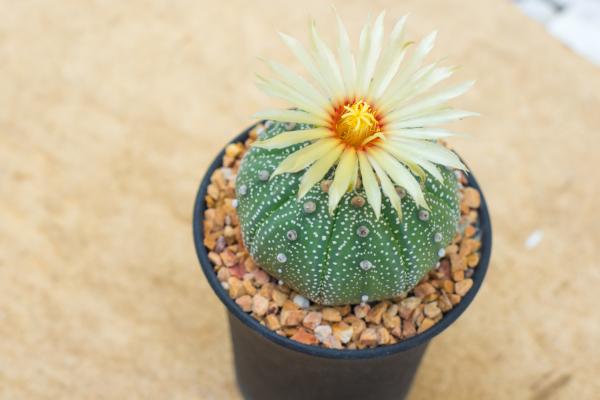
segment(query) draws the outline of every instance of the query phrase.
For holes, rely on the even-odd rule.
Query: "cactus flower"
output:
[[[400,19],[393,28],[388,42],[384,44],[384,12],[372,24],[368,23],[362,30],[357,54],[352,54],[349,38],[341,19],[337,18],[338,36],[337,57],[319,36],[314,21],[310,27],[311,48],[307,50],[294,38],[281,33],[284,41],[309,73],[315,85],[281,64],[267,62],[276,76],[272,78],[259,77],[259,85],[267,94],[284,99],[297,109],[290,110],[276,109],[259,112],[255,117],[277,121],[311,124],[311,129],[290,131],[255,144],[266,149],[279,149],[305,142],[311,144],[291,154],[281,162],[271,176],[305,170],[297,193],[300,199],[334,167],[335,173],[329,192],[328,207],[332,214],[344,193],[355,189],[359,176],[365,189],[367,200],[378,219],[381,211],[381,191],[387,197],[401,216],[401,200],[393,185],[402,186],[420,207],[430,209],[415,176],[424,179],[426,171],[441,182],[442,177],[436,164],[461,169],[466,169],[454,153],[434,141],[453,134],[434,126],[477,114],[471,112],[452,109],[444,103],[462,94],[474,84],[472,80],[427,96],[422,95],[432,87],[452,74],[453,69],[432,64],[422,66],[423,59],[432,49],[436,33],[431,33],[418,44],[410,56],[405,56],[413,43],[404,39],[405,16]]]

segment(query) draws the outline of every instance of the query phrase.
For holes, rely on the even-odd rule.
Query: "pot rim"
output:
[[[472,287],[456,306],[446,313],[440,321],[424,332],[394,344],[359,350],[337,349],[329,349],[318,346],[306,345],[279,335],[262,325],[239,307],[221,285],[208,257],[208,252],[204,244],[204,236],[203,221],[206,208],[205,198],[210,179],[214,171],[222,165],[222,161],[225,151],[225,146],[213,161],[206,172],[201,182],[195,201],[193,213],[193,233],[196,252],[202,269],[210,285],[218,297],[231,313],[252,330],[271,341],[288,349],[314,356],[329,358],[350,359],[366,359],[387,356],[413,348],[426,343],[451,325],[465,310],[470,304],[479,290],[488,268],[491,254],[492,240],[492,234],[491,223],[487,206],[484,196],[473,174],[467,176],[469,185],[479,190],[481,197],[479,229],[481,233],[480,261],[472,277],[474,283]],[[244,142],[257,123],[249,127],[228,143]]]

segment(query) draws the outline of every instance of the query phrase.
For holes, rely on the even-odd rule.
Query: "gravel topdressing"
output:
[[[206,198],[207,209],[204,216],[205,245],[217,276],[223,287],[242,310],[276,333],[301,343],[339,349],[361,349],[392,344],[425,331],[441,320],[443,316],[457,304],[473,285],[472,274],[479,263],[478,214],[480,203],[480,194],[476,189],[467,186],[467,180],[462,172],[456,172],[462,185],[461,192],[461,214],[460,231],[445,251],[445,255],[420,282],[414,289],[403,295],[384,301],[332,307],[321,306],[300,295],[282,282],[278,282],[255,264],[244,247],[235,206],[235,179],[241,159],[250,144],[256,140],[258,130],[264,128],[259,125],[250,132],[249,139],[244,143],[235,143],[227,146],[222,166],[213,173]]]

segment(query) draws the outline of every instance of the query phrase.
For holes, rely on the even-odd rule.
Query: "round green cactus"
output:
[[[453,74],[454,69],[436,64],[422,65],[424,58],[432,49],[436,35],[433,31],[417,44],[404,38],[405,17],[398,19],[385,44],[383,40],[385,12],[361,30],[357,53],[353,53],[347,32],[338,16],[337,56],[319,36],[313,22],[310,27],[310,45],[307,49],[297,40],[282,33],[282,39],[310,75],[311,82],[280,63],[266,61],[274,77],[258,76],[258,85],[266,94],[289,102],[294,109],[269,109],[255,115],[258,119],[284,122],[271,124],[243,159],[237,182],[240,223],[245,242],[252,256],[266,270],[312,300],[325,304],[346,304],[389,298],[409,290],[433,267],[454,235],[459,217],[457,181],[452,169],[467,170],[458,157],[437,140],[454,134],[436,126],[478,114],[451,108],[445,102],[467,92],[474,82],[465,82],[430,95],[427,91]]]
[[[245,244],[254,260],[270,274],[317,303],[333,305],[350,304],[393,297],[409,290],[436,264],[455,234],[460,214],[456,176],[450,168],[440,168],[443,183],[427,174],[421,182],[424,196],[430,210],[419,207],[409,195],[403,196],[400,216],[386,196],[382,201],[379,219],[365,200],[366,194],[360,185],[345,193],[331,214],[328,208],[328,195],[320,184],[315,184],[304,197],[298,200],[298,191],[303,171],[271,176],[284,159],[310,142],[304,142],[280,149],[266,149],[254,146],[249,150],[242,161],[236,183],[239,217]],[[288,124],[270,123],[259,135],[260,141],[271,138],[293,128]],[[295,125],[294,130],[310,129],[310,125]],[[324,178],[331,179],[335,170],[333,166]],[[403,188],[397,187],[398,192],[403,195]]]

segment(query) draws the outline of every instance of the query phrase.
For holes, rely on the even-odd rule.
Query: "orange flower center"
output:
[[[358,100],[349,105],[345,105],[337,112],[338,117],[335,121],[335,130],[339,137],[346,143],[352,146],[357,147],[364,145],[377,137],[381,129],[380,124],[376,116],[376,112],[369,104],[362,100]]]

